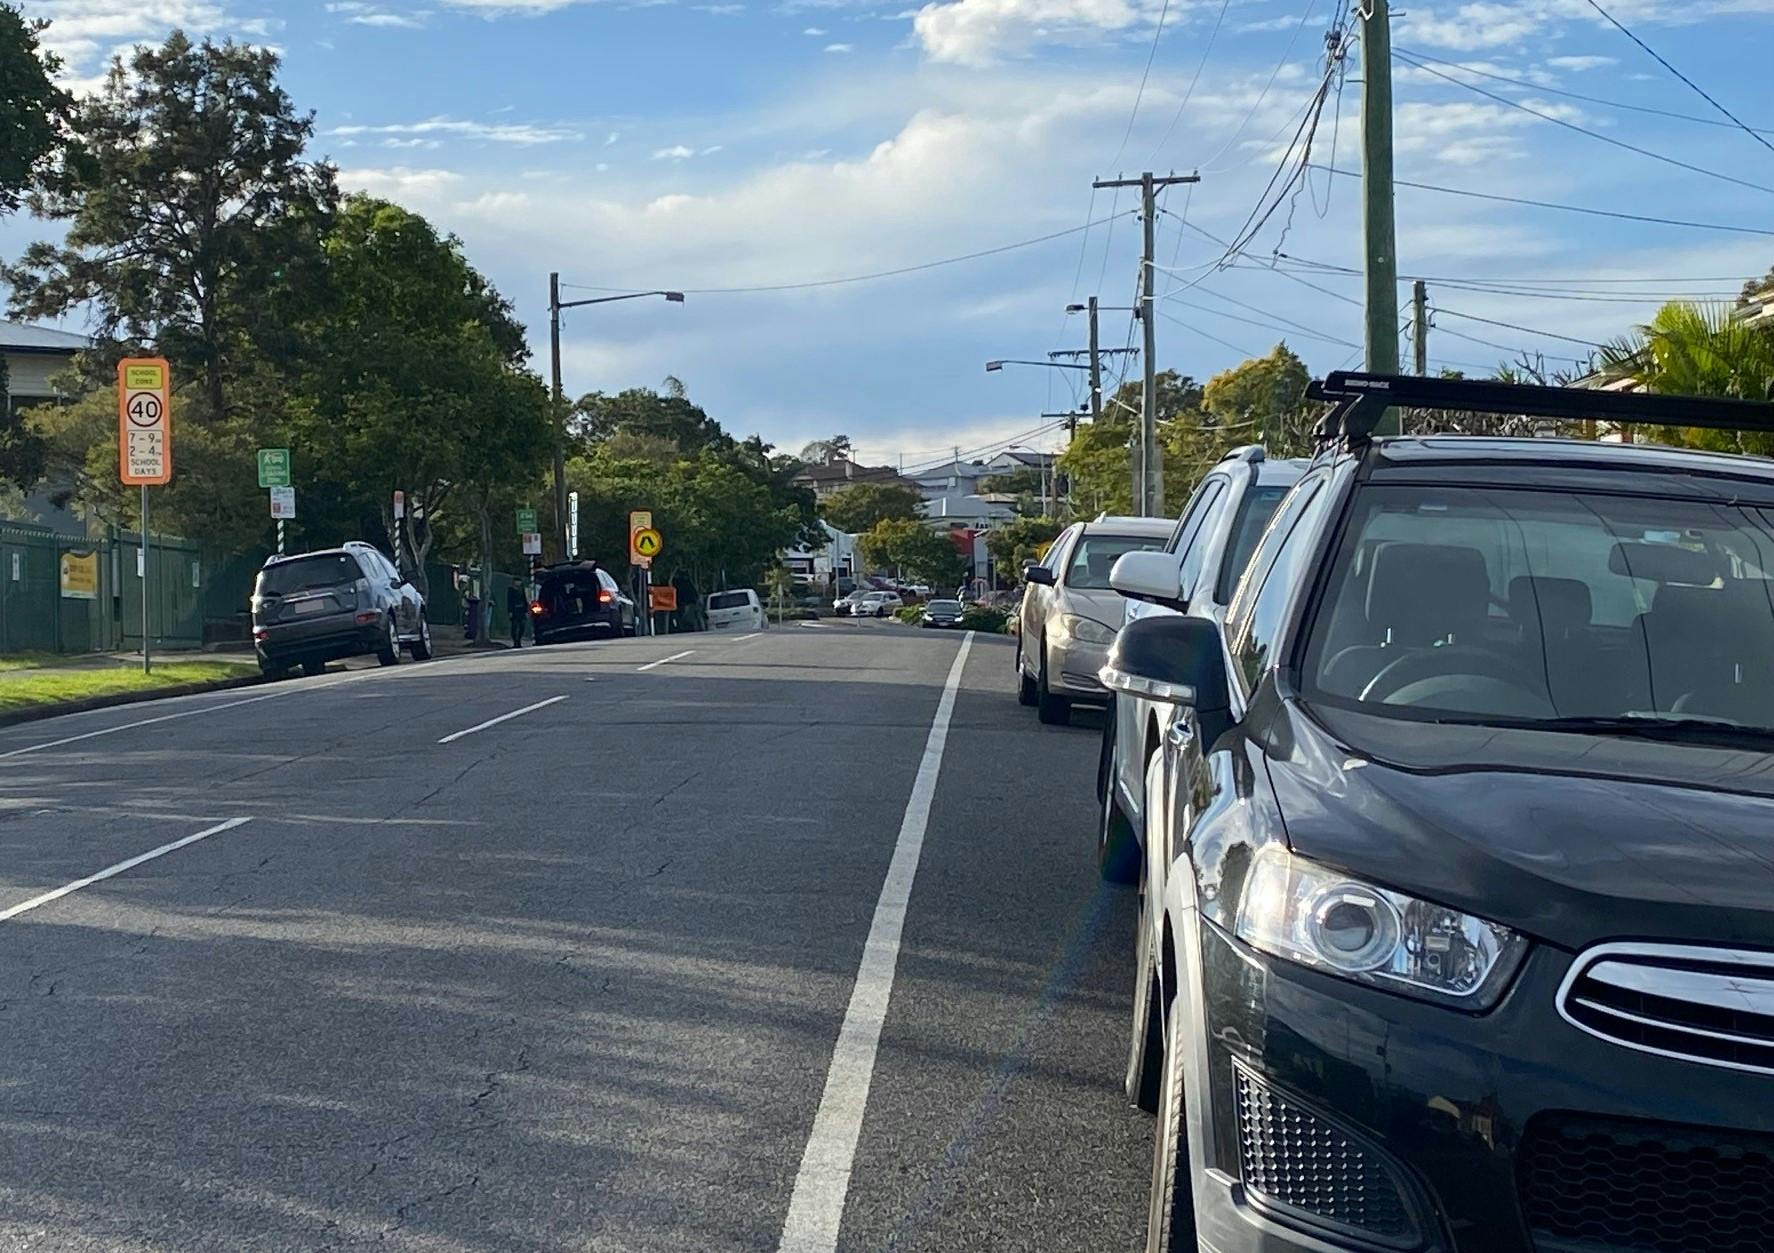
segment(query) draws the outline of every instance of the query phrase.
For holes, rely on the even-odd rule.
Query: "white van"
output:
[[[734,629],[760,630],[767,626],[765,612],[758,593],[750,588],[711,593],[706,600],[706,613],[709,629],[713,630]]]

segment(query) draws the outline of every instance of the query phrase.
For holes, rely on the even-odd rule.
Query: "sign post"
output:
[[[579,547],[579,495],[578,491],[571,491],[569,497],[568,555],[570,559],[576,559]]]
[[[140,486],[142,601],[142,657],[144,674],[151,671],[150,600],[147,555],[149,528],[148,486],[168,483],[172,472],[170,425],[170,366],[163,358],[126,358],[118,362],[120,478],[124,484]]]
[[[395,490],[392,497],[392,512],[394,521],[393,550],[394,565],[397,571],[401,570],[402,560],[402,542],[403,522],[406,511],[405,491]]]
[[[258,483],[261,488],[288,487],[291,483],[291,461],[290,450],[286,448],[262,448],[257,451]]]
[[[269,489],[270,516],[276,521],[277,535],[277,553],[281,556],[285,551],[285,521],[296,518],[296,502],[295,489],[291,486],[274,486]]]
[[[516,510],[516,529],[520,535],[540,531],[537,522],[537,511],[532,507],[521,507]]]
[[[629,516],[629,559],[631,567],[639,571],[641,584],[637,600],[646,603],[649,609],[646,619],[646,635],[655,634],[651,603],[651,561],[662,549],[662,540],[658,531],[653,529],[651,510],[632,510]]]

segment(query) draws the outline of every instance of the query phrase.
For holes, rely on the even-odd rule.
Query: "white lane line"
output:
[[[946,679],[903,818],[895,851],[876,907],[850,1002],[835,1047],[832,1062],[791,1196],[779,1249],[780,1253],[834,1253],[883,1025],[893,984],[908,901],[920,859],[958,687],[974,633],[968,631]]]
[[[140,865],[217,834],[241,826],[252,819],[238,816],[111,866],[93,874],[33,898],[0,912],[0,922],[6,921],[96,883],[106,880]]]
[[[680,660],[693,654],[696,650],[686,650],[667,657],[636,667],[639,672],[649,671],[672,661]]]
[[[761,632],[754,632],[734,638],[733,642],[743,642],[747,640],[758,638]]]
[[[467,736],[556,703],[567,699],[566,695],[558,695],[498,716],[441,738],[438,744],[447,744]]]
[[[24,747],[0,753],[1,760],[141,727],[247,705],[289,694],[297,688],[223,703],[136,721]]]

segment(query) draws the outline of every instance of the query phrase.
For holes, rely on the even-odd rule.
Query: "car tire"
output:
[[[375,655],[382,666],[392,666],[399,663],[401,648],[397,627],[392,613],[386,621],[386,639]]]
[[[1142,891],[1136,931],[1136,967],[1128,1061],[1124,1083],[1126,1096],[1132,1106],[1148,1114],[1159,1114],[1166,1053],[1162,1019],[1164,1011],[1161,993],[1161,982],[1151,953],[1149,921],[1146,912],[1150,902]]]
[[[258,663],[262,677],[267,681],[277,681],[287,677],[289,671],[287,665],[271,662],[261,658]]]
[[[410,654],[415,661],[428,661],[434,656],[428,622],[422,621],[420,635],[410,646]]]
[[[1021,642],[1019,637],[1016,653],[1016,672],[1018,688],[1018,701],[1021,706],[1030,707],[1036,705],[1037,691],[1035,682],[1024,670]]]
[[[1071,717],[1071,700],[1052,693],[1049,684],[1046,649],[1044,641],[1037,646],[1041,649],[1036,698],[1037,718],[1043,724],[1060,726],[1069,725]]]
[[[306,676],[313,677],[326,674],[326,663],[322,661],[308,661],[301,664],[302,673]]]
[[[1154,1148],[1154,1159],[1148,1217],[1147,1253],[1199,1253],[1193,1202],[1193,1171],[1188,1142],[1183,1050],[1180,1046],[1167,1049],[1163,1070]],[[1168,1039],[1176,1042],[1188,1027],[1183,1015],[1184,998],[1179,996],[1173,1001],[1168,1022]]]

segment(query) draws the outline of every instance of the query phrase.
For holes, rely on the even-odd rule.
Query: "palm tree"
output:
[[[1647,391],[1665,394],[1764,400],[1774,399],[1774,328],[1746,322],[1728,305],[1673,302],[1664,305],[1646,326],[1602,349],[1602,373],[1614,378],[1633,378]],[[1660,431],[1658,437],[1674,443],[1765,455],[1774,454],[1774,437],[1683,428]]]

